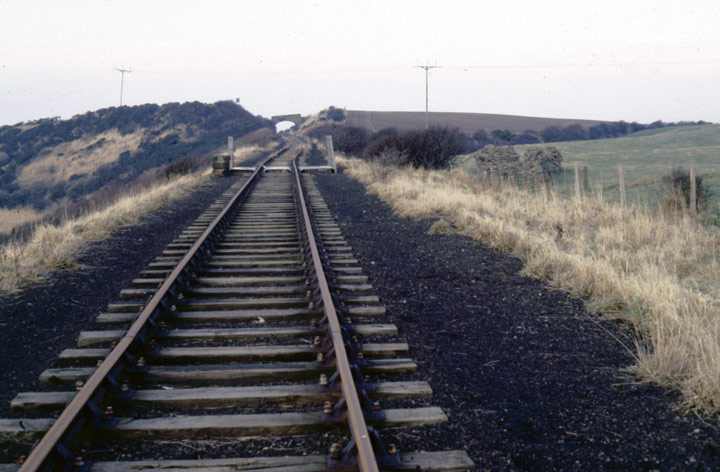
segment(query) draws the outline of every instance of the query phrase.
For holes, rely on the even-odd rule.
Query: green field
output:
[[[704,125],[700,126],[685,126],[642,131],[623,138],[553,143],[562,153],[564,170],[556,179],[562,193],[572,193],[574,186],[574,164],[578,163],[580,171],[580,180],[583,180],[582,167],[588,166],[590,190],[598,192],[602,180],[603,197],[612,200],[618,200],[618,166],[622,164],[624,168],[628,202],[656,204],[659,196],[664,190],[661,178],[670,172],[673,167],[681,167],[689,170],[690,164],[695,164],[698,176],[715,192],[713,208],[717,208],[717,203],[720,199],[720,125]],[[521,156],[528,146],[515,146]]]

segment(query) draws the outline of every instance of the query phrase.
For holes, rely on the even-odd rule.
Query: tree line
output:
[[[488,132],[481,128],[470,137],[478,150],[486,145],[512,145],[550,143],[567,141],[594,140],[623,137],[639,131],[669,127],[710,124],[704,121],[685,121],[674,123],[666,123],[659,120],[649,124],[642,124],[635,122],[628,123],[624,121],[606,122],[584,128],[579,124],[571,124],[563,127],[549,126],[540,131],[528,130],[521,133],[515,133],[509,130],[502,130],[498,129]]]

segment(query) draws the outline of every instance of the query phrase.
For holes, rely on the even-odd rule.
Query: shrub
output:
[[[539,146],[529,146],[524,154],[524,161],[527,165],[540,167],[546,175],[551,175],[560,172],[562,163],[562,156],[559,150],[554,146],[546,146],[543,148]]]
[[[397,170],[398,166],[407,161],[407,156],[396,149],[392,148],[387,148],[379,153],[369,158],[368,157],[369,168],[374,180],[378,182],[384,180],[396,170]]]
[[[198,168],[198,164],[195,158],[189,156],[181,158],[166,166],[161,173],[163,177],[169,180],[176,176],[189,174],[196,171]]]
[[[327,117],[329,120],[339,122],[344,121],[345,117],[345,113],[343,109],[336,108],[332,106],[330,106],[327,112]]]
[[[508,130],[503,130],[497,129],[492,131],[492,135],[496,143],[501,144],[508,144],[512,142],[515,137],[514,133]]]
[[[464,149],[462,134],[457,130],[444,127],[433,127],[423,131],[416,130],[398,134],[387,132],[379,139],[375,140],[368,150],[367,157],[374,157],[388,151],[393,150],[400,155],[406,156],[401,164],[408,164],[429,169],[438,169],[446,167],[454,156],[462,153]]]
[[[665,193],[661,201],[662,208],[667,212],[682,212],[689,208],[690,204],[690,196],[691,184],[689,171],[679,168],[674,168],[670,173],[663,177],[663,182],[666,188]],[[695,176],[696,192],[696,200],[698,213],[707,210],[714,192],[705,186],[704,187],[702,177]]]
[[[540,143],[542,139],[536,131],[528,129],[523,132],[523,133],[519,135],[515,135],[512,139],[512,144],[533,144]]]
[[[387,149],[393,150],[400,153],[404,146],[399,138],[399,134],[396,128],[384,128],[373,135],[369,144],[365,151],[365,156],[372,157],[380,155]]]
[[[333,146],[335,150],[346,154],[357,155],[362,154],[365,149],[368,145],[370,141],[370,136],[368,131],[364,128],[339,126],[332,130]]]

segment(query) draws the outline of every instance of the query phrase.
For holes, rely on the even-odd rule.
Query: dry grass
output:
[[[21,207],[12,209],[0,208],[0,234],[10,234],[14,228],[39,220],[44,216],[44,212],[39,212],[31,207]]]
[[[233,158],[235,165],[239,165],[255,156],[259,153],[267,151],[268,149],[264,147],[257,145],[249,145],[247,146],[239,147],[234,150],[233,154]]]
[[[626,210],[593,197],[581,200],[560,198],[553,194],[534,194],[508,186],[486,186],[461,171],[398,170],[379,172],[372,163],[339,157],[337,162],[346,167],[348,174],[364,183],[368,189],[390,204],[398,215],[413,218],[443,217],[457,232],[479,239],[496,248],[519,256],[525,260],[525,273],[551,282],[587,300],[590,309],[630,320],[639,334],[634,371],[643,379],[676,389],[682,393],[685,406],[705,414],[720,414],[720,283],[718,268],[718,251],[720,235],[716,228],[705,227],[689,216],[667,217],[647,208],[635,207]]]
[[[108,207],[75,219],[69,220],[57,226],[46,224],[38,226],[29,240],[23,243],[13,242],[0,246],[0,293],[14,292],[24,285],[42,280],[48,272],[55,269],[70,268],[77,265],[77,257],[89,242],[101,240],[120,227],[137,223],[145,215],[171,201],[188,194],[190,190],[208,179],[209,171],[181,176],[173,180],[165,181],[148,189],[127,195],[120,198]]]
[[[144,136],[144,130],[134,132],[123,136],[116,128],[106,132],[61,143],[43,150],[40,155],[27,165],[23,167],[17,178],[17,184],[22,187],[35,185],[39,183],[48,184],[68,181],[72,175],[86,174],[90,175],[103,165],[115,162],[124,151],[136,151]],[[100,144],[101,139],[105,140]]]

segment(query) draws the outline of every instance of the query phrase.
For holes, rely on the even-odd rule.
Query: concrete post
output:
[[[231,173],[234,166],[234,140],[232,136],[228,136],[228,153],[230,157],[229,162],[229,167]]]
[[[329,159],[329,165],[333,168],[333,172],[337,173],[337,169],[335,159],[334,149],[333,145],[332,136],[330,135],[326,135],[326,145],[328,153]]]

